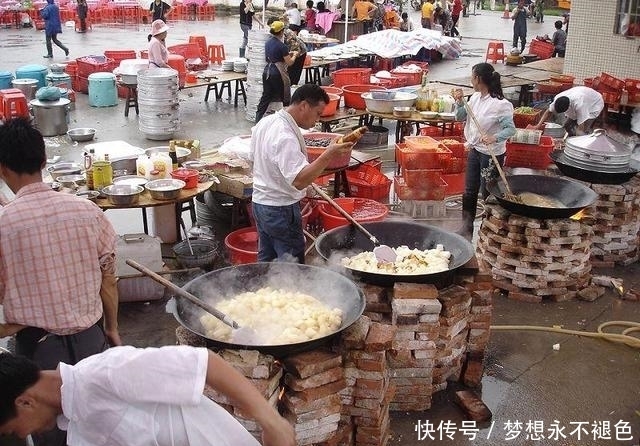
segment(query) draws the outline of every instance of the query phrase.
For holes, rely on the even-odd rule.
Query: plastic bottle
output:
[[[93,164],[95,160],[95,151],[92,147],[87,154],[85,152],[84,162],[86,181],[87,188],[90,190],[94,190],[94,183]]]

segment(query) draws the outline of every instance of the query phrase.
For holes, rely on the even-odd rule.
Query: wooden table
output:
[[[305,36],[297,36],[307,45],[307,49],[312,50],[308,47],[311,46],[315,49],[332,44],[336,44],[340,43],[340,40],[335,38],[327,37],[323,40],[320,40],[316,38],[311,38],[312,34]]]
[[[419,124],[427,124],[436,126],[442,128],[442,135],[445,136],[447,128],[452,129],[455,122],[454,120],[444,120],[439,118],[431,119],[426,118],[419,113],[421,112],[414,111],[410,117],[402,118],[396,116],[391,113],[379,113],[366,110],[370,117],[397,121],[395,135],[396,143],[400,143],[404,141],[404,137],[409,134],[407,130],[411,128],[411,125],[416,124],[417,128],[419,128]]]
[[[247,74],[228,71],[221,72],[217,72],[214,76],[201,79],[199,77],[195,83],[186,83],[181,89],[186,89],[202,87],[206,86],[205,101],[208,101],[210,92],[214,91],[216,101],[220,100],[225,89],[229,90],[228,91],[229,98],[234,97],[234,106],[237,107],[238,103],[238,95],[242,96],[246,106],[246,95],[244,86],[244,82],[247,78]],[[235,80],[235,88],[232,94],[231,82]]]
[[[95,203],[104,211],[115,209],[133,209],[138,208],[142,210],[143,226],[144,232],[148,235],[148,224],[146,210],[148,208],[169,205],[174,205],[176,213],[176,227],[179,240],[181,238],[180,233],[181,215],[184,210],[189,210],[191,214],[192,220],[195,220],[195,205],[192,201],[196,196],[209,190],[213,184],[213,180],[198,184],[197,188],[187,189],[182,189],[177,198],[170,200],[157,200],[151,197],[147,190],[140,194],[138,202],[130,205],[115,205],[109,202],[107,198],[98,198]],[[188,202],[188,206],[184,207],[183,204]]]
[[[523,67],[533,69],[542,70],[558,74],[563,74],[564,68],[564,58],[556,57],[558,58],[552,58],[540,60],[521,65]]]

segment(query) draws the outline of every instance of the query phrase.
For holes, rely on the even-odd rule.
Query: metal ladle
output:
[[[390,247],[386,245],[382,245],[377,238],[366,229],[346,211],[341,207],[328,195],[318,186],[316,184],[312,183],[313,188],[322,198],[328,202],[344,217],[368,238],[374,245],[373,253],[378,261],[392,263],[396,261],[397,255],[395,251]]]

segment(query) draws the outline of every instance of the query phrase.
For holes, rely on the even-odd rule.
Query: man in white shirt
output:
[[[307,129],[313,127],[329,101],[329,97],[321,87],[315,84],[306,84],[297,88],[292,96],[290,106],[260,120],[253,130],[250,146],[250,157],[253,162],[253,183],[252,206],[259,237],[258,261],[265,262],[276,260],[296,260],[300,263],[304,263],[305,242],[302,225],[301,211],[299,201],[306,196],[306,189],[324,170],[335,157],[340,156],[349,151],[353,144],[332,142],[320,156],[311,163],[308,162],[306,147],[300,128]]]
[[[295,31],[300,29],[301,23],[301,14],[298,8],[298,4],[294,2],[286,9],[285,13],[289,26],[294,25],[293,30]]]
[[[82,360],[74,366],[61,363],[56,370],[43,371],[33,362],[25,358],[6,353],[0,355],[0,434],[12,434],[24,438],[33,433],[46,432],[56,426],[67,431],[67,445],[154,446],[192,445],[251,446],[259,444],[248,431],[223,408],[203,395],[205,383],[235,401],[241,410],[257,421],[263,429],[262,444],[266,446],[295,446],[294,429],[266,400],[248,380],[216,354],[206,349],[181,346],[140,349],[128,346],[114,348]]]
[[[555,96],[554,100],[543,114],[540,121],[533,127],[542,131],[550,114],[560,113],[564,113],[566,117],[566,121],[564,127],[570,137],[580,134],[586,134],[590,132],[596,119],[598,118],[604,107],[604,102],[601,94],[595,90],[584,86],[577,86],[562,92]]]

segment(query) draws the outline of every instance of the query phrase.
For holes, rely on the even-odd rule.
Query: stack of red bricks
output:
[[[344,403],[344,413],[350,418],[355,430],[355,444],[365,446],[382,446],[388,443],[390,435],[390,429],[389,406],[395,392],[394,386],[390,384],[387,352],[391,349],[397,327],[391,325],[372,321],[366,316],[362,316],[350,327],[343,334],[340,347],[344,358],[345,373],[349,387],[342,395]]]
[[[391,404],[391,409],[398,411],[421,411],[430,408],[433,390],[432,383],[437,344],[440,328],[440,313],[443,306],[438,299],[439,293],[434,285],[426,284],[396,283],[393,288],[392,313],[392,322],[397,328],[392,349],[388,356],[391,369],[391,381],[396,387],[396,395]]]
[[[618,185],[592,184],[591,188],[600,195],[590,214],[595,220],[592,225],[594,233],[591,251],[591,262],[593,266],[604,267],[612,267],[616,265],[628,265],[637,261],[640,256],[640,250],[638,234],[640,227],[640,180],[635,177],[628,182]]]
[[[433,393],[447,389],[447,380],[459,381],[464,359],[466,355],[469,327],[471,296],[468,290],[462,287],[455,285],[440,291],[438,298],[443,307],[439,317],[440,324],[439,337],[436,343],[437,351],[434,364],[432,385]]]
[[[492,273],[494,286],[508,292],[508,298],[532,302],[540,302],[544,296],[556,301],[570,300],[589,282],[591,266],[590,260],[593,231],[589,225],[583,222],[569,219],[551,219],[547,220],[535,219],[513,214],[498,205],[489,204],[485,206],[487,214],[480,229],[477,249],[479,264]]]
[[[284,381],[284,391],[281,402],[281,413],[294,425],[297,445],[324,444],[328,440],[336,438],[338,432],[342,433],[343,429],[339,430],[342,408],[341,399],[339,395],[346,387],[345,375],[341,355],[324,350],[316,350],[288,357],[283,360],[285,370]]]

